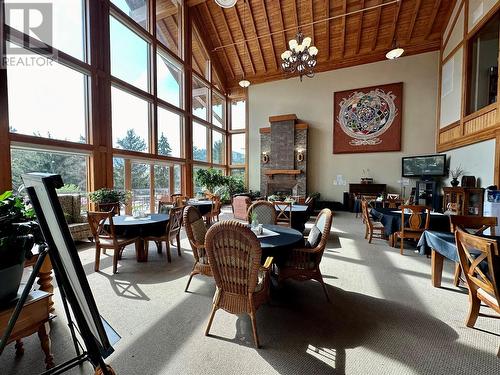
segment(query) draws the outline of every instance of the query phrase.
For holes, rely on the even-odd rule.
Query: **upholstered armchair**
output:
[[[232,207],[234,218],[240,220],[247,220],[247,213],[248,209],[252,203],[251,197],[247,196],[239,195],[241,196],[236,196],[232,198]]]
[[[60,194],[58,197],[72,237],[74,241],[88,240],[92,240],[93,237],[90,226],[85,216],[81,212],[81,194]]]

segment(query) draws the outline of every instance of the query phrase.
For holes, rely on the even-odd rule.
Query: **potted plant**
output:
[[[214,194],[216,188],[224,185],[225,180],[225,176],[222,175],[221,172],[213,168],[206,169],[201,169],[197,170],[196,175],[196,180],[201,186],[205,187],[208,192]]]
[[[128,191],[124,191],[106,188],[102,188],[100,189],[89,193],[89,199],[94,203],[98,205],[105,205],[103,204],[109,205],[118,204],[121,206],[126,204],[131,197],[131,193]]]
[[[23,272],[25,260],[32,257],[32,249],[35,244],[42,245],[45,243],[38,223],[34,221],[35,217],[34,210],[20,197],[12,193],[12,191],[6,191],[0,195],[0,302],[0,307],[9,304],[17,295]]]
[[[464,170],[462,169],[460,165],[455,168],[449,171],[452,177],[452,181],[451,179],[450,183],[453,187],[457,187],[459,185],[459,181],[458,178],[464,174]]]

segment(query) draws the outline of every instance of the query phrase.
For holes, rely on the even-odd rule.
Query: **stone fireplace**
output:
[[[269,118],[270,127],[260,129],[261,147],[261,183],[260,185],[261,193],[266,196],[279,193],[285,195],[306,196],[307,192],[307,145],[308,125],[298,121],[296,115],[291,115],[273,116]]]

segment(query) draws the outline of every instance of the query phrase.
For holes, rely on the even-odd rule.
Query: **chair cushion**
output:
[[[204,244],[207,231],[207,229],[204,222],[202,218],[201,218],[191,223],[191,227],[195,241],[200,244]]]
[[[306,247],[309,248],[314,248],[318,245],[321,240],[322,233],[319,228],[315,225],[313,225],[308,236],[306,243]]]

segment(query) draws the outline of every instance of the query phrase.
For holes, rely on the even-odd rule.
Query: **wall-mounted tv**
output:
[[[402,177],[417,177],[426,176],[431,177],[446,176],[446,154],[437,154],[435,155],[430,155],[407,157],[402,157]]]

